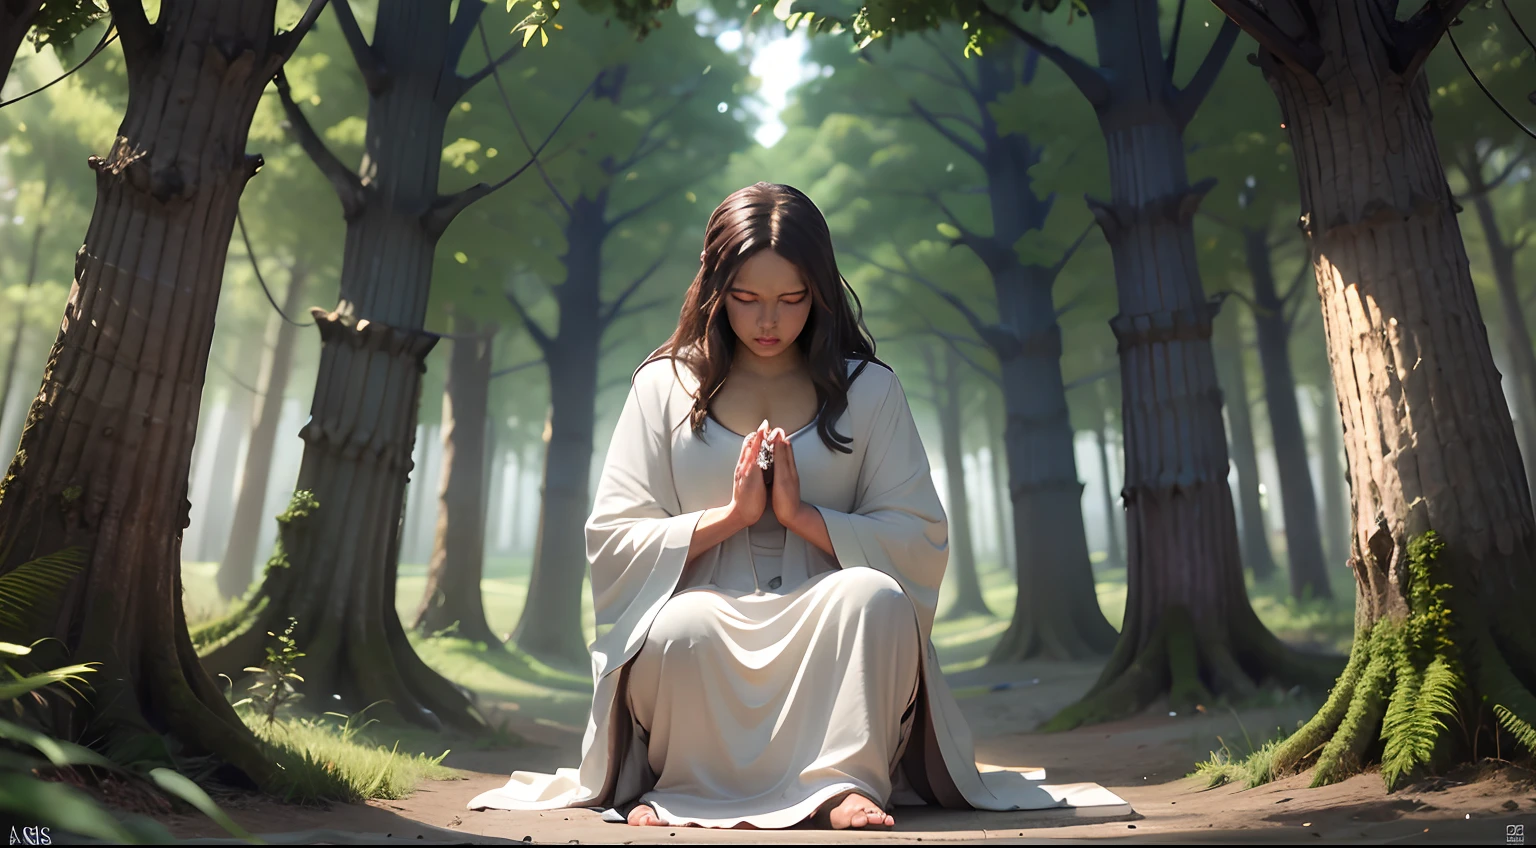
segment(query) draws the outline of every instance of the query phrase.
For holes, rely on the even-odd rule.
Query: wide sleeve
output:
[[[931,631],[948,555],[948,522],[931,476],[928,460],[903,389],[892,374],[883,397],[879,399],[869,419],[867,442],[857,482],[854,509],[848,513],[817,506],[825,520],[836,558],[843,568],[865,566],[880,570],[894,577],[914,604],[925,639]]]
[[[593,646],[594,671],[599,677],[617,668],[638,650],[656,613],[674,592],[684,568],[693,532],[704,511],[682,513],[672,473],[669,433],[662,416],[662,392],[654,388],[655,380],[643,380],[643,368],[626,400],[605,458],[592,513],[585,525],[586,554],[590,565],[597,628],[612,626]]]

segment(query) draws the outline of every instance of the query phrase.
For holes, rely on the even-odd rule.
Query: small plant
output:
[[[297,623],[295,618],[289,617],[287,626],[280,635],[268,630],[268,635],[274,637],[276,645],[265,648],[267,660],[265,666],[249,666],[243,670],[257,675],[248,690],[251,694],[234,704],[235,708],[251,704],[269,725],[276,721],[279,710],[298,701],[302,696],[294,687],[294,682],[303,683],[303,678],[294,671],[297,661],[306,655],[298,647],[292,635]]]

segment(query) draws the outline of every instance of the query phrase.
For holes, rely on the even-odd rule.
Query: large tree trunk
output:
[[[1233,463],[1238,477],[1238,504],[1241,520],[1241,559],[1258,583],[1270,579],[1277,570],[1269,545],[1268,528],[1261,496],[1257,457],[1243,349],[1235,316],[1217,324],[1213,329],[1219,380],[1223,390]]]
[[[1119,0],[1094,4],[1093,19],[1100,60],[1110,91],[1097,110],[1108,153],[1111,198],[1089,203],[1112,251],[1120,312],[1109,323],[1119,343],[1125,441],[1125,499],[1128,542],[1128,597],[1120,639],[1102,675],[1084,699],[1056,716],[1046,726],[1060,728],[1127,715],[1167,693],[1171,709],[1182,712],[1217,695],[1245,697],[1266,679],[1305,677],[1285,647],[1260,624],[1247,599],[1241,569],[1215,363],[1210,343],[1213,310],[1202,292],[1191,219],[1209,184],[1188,185],[1183,135],[1184,113],[1162,57],[1155,2]]]
[[[500,643],[487,624],[481,587],[484,562],[486,515],[485,485],[488,409],[494,326],[480,330],[472,319],[457,315],[454,320],[455,334],[442,407],[442,468],[437,525],[424,596],[411,627],[427,636],[454,628],[454,636],[499,647]]]
[[[1276,287],[1268,228],[1244,230],[1245,254],[1254,292],[1254,320],[1268,415],[1280,482],[1288,566],[1292,596],[1298,599],[1333,597],[1327,576],[1317,513],[1317,500],[1311,477],[1306,440],[1296,395],[1297,388],[1289,352],[1291,328],[1286,313],[1286,305]]]
[[[606,220],[608,192],[604,189],[593,196],[574,199],[566,230],[568,248],[563,260],[568,275],[559,290],[559,330],[545,349],[551,404],[537,528],[527,598],[511,640],[519,649],[548,662],[575,669],[591,663],[581,620],[581,593],[587,566],[584,525],[590,509],[589,483],[593,450],[598,359],[602,337],[601,298],[601,256],[608,227]]]
[[[252,412],[256,399],[247,387],[246,379],[254,369],[243,367],[234,380],[230,381],[211,460],[214,465],[212,480],[203,503],[195,506],[191,517],[202,525],[196,557],[199,562],[215,562],[222,553],[222,547],[228,538],[232,521],[232,511],[237,489],[237,473],[241,466],[241,448],[251,430]],[[237,362],[248,363],[252,357],[238,355]],[[231,345],[231,350],[238,354],[242,346],[239,342]]]
[[[279,425],[296,344],[298,327],[273,313],[266,329],[266,352],[263,358],[257,388],[261,393],[252,419],[242,475],[227,542],[218,573],[218,588],[224,598],[235,598],[248,590],[251,584]],[[281,311],[287,315],[295,315],[302,301],[308,270],[297,262],[290,271],[290,280]]]
[[[1515,422],[1524,438],[1524,468],[1528,484],[1536,479],[1536,352],[1525,316],[1516,270],[1516,249],[1504,239],[1488,190],[1475,190],[1471,199],[1485,237],[1504,316],[1506,349],[1513,372],[1516,407]],[[1467,173],[1468,180],[1477,179],[1477,185],[1482,183],[1481,174]]]
[[[0,382],[0,435],[6,431],[5,409],[13,388],[26,327],[27,310],[25,304],[25,294],[29,294],[35,282],[40,258],[41,246],[45,231],[47,203],[55,179],[51,173],[46,176],[28,256],[25,276],[23,280],[24,304],[16,312],[9,354],[6,361],[4,378]],[[0,24],[3,24],[4,12],[0,12]],[[4,79],[0,78],[0,87]],[[0,41],[0,49],[4,46]]]
[[[1516,748],[1512,737],[1496,740],[1501,725],[1531,733],[1536,717],[1536,630],[1530,610],[1536,605],[1536,523],[1511,419],[1491,354],[1455,212],[1433,133],[1426,78],[1415,69],[1435,39],[1416,44],[1409,29],[1383,28],[1395,6],[1386,0],[1336,0],[1314,18],[1320,30],[1308,43],[1322,59],[1314,75],[1282,63],[1266,51],[1259,62],[1277,95],[1300,179],[1303,231],[1310,241],[1352,484],[1352,567],[1356,580],[1356,638],[1348,667],[1318,715],[1274,751],[1270,770],[1278,776],[1314,764],[1314,785],[1341,779],[1379,758],[1389,788],[1427,763],[1432,767],[1484,752]]]
[[[439,216],[438,178],[445,121],[459,93],[448,0],[384,0],[378,8],[374,40],[368,52],[371,82],[365,182],[329,170],[341,191],[347,224],[339,303],[334,311],[312,310],[321,333],[321,356],[310,419],[299,434],[305,445],[293,502],[281,521],[281,555],[266,571],[261,587],[234,616],[207,629],[209,669],[234,675],[260,658],[264,633],[291,615],[298,620],[297,641],[307,655],[303,688],[340,699],[326,702],[353,712],[379,701],[388,714],[430,727],[482,728],[484,721],[461,689],[425,666],[409,643],[395,607],[401,521],[426,357],[440,337],[423,330],[436,245],[449,219]]]
[[[1320,481],[1323,493],[1323,520],[1325,553],[1329,567],[1344,566],[1349,556],[1349,511],[1345,472],[1341,457],[1341,424],[1336,400],[1331,386],[1323,386],[1316,389],[1318,431],[1317,446],[1320,457]]]
[[[0,0],[0,92],[3,90],[17,53],[43,4],[43,0]]]
[[[282,777],[194,655],[181,604],[180,538],[188,519],[188,472],[226,254],[240,195],[261,160],[245,154],[248,131],[262,91],[314,17],[309,14],[292,35],[274,36],[274,3],[228,0],[221,3],[166,3],[152,25],[137,3],[112,3],[115,22],[121,31],[129,86],[127,111],[109,153],[89,159],[99,189],[63,320],[0,498],[0,571],[75,545],[86,551],[86,565],[49,610],[37,610],[47,624],[27,637],[53,636],[34,650],[38,662],[98,663],[89,699],[52,699],[50,730],[61,738],[142,739],[145,733],[173,738],[184,756],[213,756],[263,786],[278,786]]]
[[[991,615],[981,591],[973,547],[962,438],[963,420],[962,376],[959,372],[960,363],[954,351],[946,347],[943,354],[942,372],[935,370],[940,379],[933,387],[937,396],[948,505],[950,552],[950,573],[954,576],[956,596],[944,615],[948,620],[979,614]]]

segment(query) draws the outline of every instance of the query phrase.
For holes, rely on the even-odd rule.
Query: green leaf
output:
[[[120,844],[172,844],[175,839],[158,823],[139,821],[132,826],[126,826],[90,797],[70,786],[21,774],[0,774],[0,811],[13,820],[23,818],[79,836]]]
[[[81,664],[48,671],[0,683],[0,701],[7,701],[48,686],[73,680],[84,680],[78,676],[83,673],[93,671],[92,664]]]
[[[947,238],[956,239],[961,237],[961,231],[953,225],[947,222],[939,222],[936,226],[937,231]]]
[[[25,563],[0,577],[0,627],[20,630],[25,626],[25,617],[65,587],[80,571],[86,560],[86,550],[80,547],[70,547],[53,554],[41,557]]]
[[[115,767],[114,763],[92,750],[70,742],[59,740],[31,728],[0,719],[0,738],[22,743],[30,746],[42,753],[54,766],[88,765],[109,768]]]
[[[198,809],[235,837],[254,844],[261,842],[236,823],[207,795],[205,791],[190,779],[171,769],[157,768],[150,772],[151,778],[165,791],[180,798]]]

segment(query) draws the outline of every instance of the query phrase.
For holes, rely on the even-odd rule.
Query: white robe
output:
[[[880,803],[918,803],[998,811],[1125,804],[1124,800],[1096,784],[1043,785],[1039,773],[977,772],[970,730],[942,675],[930,637],[947,556],[947,523],[905,394],[894,373],[878,364],[866,364],[850,388],[847,407],[833,431],[851,439],[852,454],[831,451],[821,440],[814,423],[792,435],[803,500],[816,506],[825,520],[836,559],[779,526],[769,508],[760,522],[701,555],[683,574],[693,530],[705,510],[728,503],[741,438],[709,418],[701,438],[687,422],[695,381],[685,365],[662,359],[639,368],[610,444],[586,534],[599,636],[592,646],[594,694],[579,768],[562,768],[552,775],[515,771],[506,785],[471,799],[469,809],[541,810],[577,806],[624,806],[644,796],[659,799],[670,824],[746,822],[762,827],[787,827],[837,790],[852,788],[895,796],[872,799]],[[759,647],[743,648],[739,640],[712,638],[711,668],[776,669],[768,727],[729,718],[731,697],[761,705],[763,681],[719,680],[676,720],[697,715],[698,733],[748,730],[749,739],[691,740],[685,751],[717,750],[732,763],[690,763],[691,773],[658,788],[645,733],[632,712],[654,713],[657,671],[626,696],[627,680],[643,647],[661,653],[650,629],[669,601],[702,592],[720,617],[745,619]],[[880,571],[910,604],[920,641],[917,696],[899,686],[900,670],[874,675],[834,664],[836,635],[817,635],[833,621],[852,621],[830,586],[872,586],[872,580],[831,580],[830,572],[862,568]],[[849,763],[828,763],[823,755],[802,775],[783,775],[784,756],[764,756],[763,745],[803,747],[805,734],[846,735],[857,732],[856,721],[809,727],[779,722],[789,715],[816,715],[795,699],[850,698],[867,702],[879,741],[818,738],[812,749],[848,752]],[[720,792],[771,790],[784,799],[777,805],[746,797],[735,816],[721,808]],[[845,681],[850,673],[890,690],[848,694],[846,685],[791,685],[791,680]],[[881,754],[900,757],[891,784],[879,785],[874,760]],[[752,763],[731,758],[733,744],[759,747]],[[775,663],[763,648],[792,648]]]

